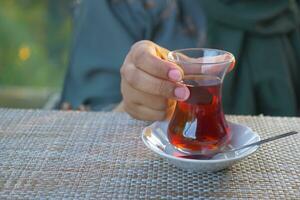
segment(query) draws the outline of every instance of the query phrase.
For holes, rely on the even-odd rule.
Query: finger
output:
[[[166,110],[168,106],[168,99],[165,98],[160,96],[154,95],[153,95],[137,90],[129,85],[126,81],[122,81],[121,88],[122,94],[124,99],[128,100],[127,101],[142,105],[143,105],[150,108],[155,110],[162,111]]]
[[[179,83],[177,83],[157,78],[148,74],[145,72],[137,68],[133,65],[132,64],[128,64],[122,71],[122,75],[127,82],[134,88],[138,90],[149,94],[156,95],[164,97],[169,98],[180,100],[185,100],[189,97],[190,93],[187,87]]]
[[[160,111],[154,110],[138,104],[135,104],[124,101],[124,108],[126,112],[134,118],[140,120],[155,121],[160,120],[164,120],[166,116],[166,112],[164,111]]]
[[[162,59],[164,60],[168,60],[168,55],[170,51],[167,49],[160,46],[156,45],[155,50],[156,50],[156,54]]]
[[[159,78],[167,80],[177,81],[181,81],[183,76],[183,72],[180,67],[179,67],[174,63],[170,62],[165,59],[166,55],[169,51],[156,45],[147,43],[139,43],[141,44],[135,46],[132,50],[131,58],[136,67],[147,73]]]

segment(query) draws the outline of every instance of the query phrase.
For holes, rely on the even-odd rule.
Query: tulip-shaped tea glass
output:
[[[179,150],[190,154],[213,155],[223,150],[230,141],[231,137],[230,131],[224,116],[222,105],[222,83],[228,69],[233,67],[235,62],[234,56],[230,53],[222,50],[199,48],[192,49],[188,49],[176,50],[169,53],[168,56],[169,61],[176,63],[184,71],[184,77],[182,83],[186,85],[190,92],[190,97],[185,101],[177,101],[176,107],[168,127],[168,137],[171,144]]]

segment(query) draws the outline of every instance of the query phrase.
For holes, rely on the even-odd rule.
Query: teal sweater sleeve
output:
[[[146,39],[151,40],[167,48],[174,49],[188,47],[194,47],[202,41],[204,37],[204,19],[200,8],[196,9],[197,11],[185,16],[181,13],[189,13],[193,6],[184,1],[152,0],[154,1],[136,0],[127,1],[109,0],[84,0],[75,8],[74,25],[73,42],[69,66],[66,74],[63,92],[62,93],[61,104],[65,102],[69,103],[73,109],[77,109],[81,104],[89,107],[93,110],[101,110],[111,104],[115,104],[121,101],[120,84],[120,75],[119,71],[124,59],[132,44],[137,41]]]
[[[76,109],[81,105],[88,105],[95,109],[101,106],[107,105],[112,103],[116,103],[121,100],[120,93],[120,81],[119,70],[125,55],[135,38],[127,32],[120,22],[110,10],[110,6],[108,1],[89,0],[90,1],[82,1],[80,5],[76,8],[74,16],[74,36],[72,50],[70,57],[70,61],[65,81],[64,90],[62,96],[62,102],[67,102],[71,104],[72,108]]]

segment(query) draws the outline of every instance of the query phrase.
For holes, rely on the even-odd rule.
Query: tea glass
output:
[[[171,144],[180,151],[191,154],[213,155],[223,150],[230,141],[231,137],[230,131],[223,112],[222,101],[222,84],[227,71],[233,68],[235,62],[235,58],[231,53],[222,50],[202,48],[193,48],[189,49],[185,49],[172,51],[168,54],[168,60],[177,64],[183,70],[184,74],[182,84],[186,85],[190,92],[189,98],[185,101],[177,101],[174,113],[169,123],[168,130],[168,138]]]

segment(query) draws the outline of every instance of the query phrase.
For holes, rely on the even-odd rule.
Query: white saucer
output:
[[[235,152],[219,153],[209,160],[184,158],[179,156],[186,155],[176,149],[169,143],[167,135],[168,122],[164,121],[165,122],[156,122],[147,127],[144,128],[142,132],[142,139],[146,146],[150,149],[156,153],[161,157],[168,160],[169,163],[173,164],[178,167],[185,170],[202,172],[207,171],[218,171],[228,167],[232,165],[236,162],[255,152],[258,148],[258,146],[251,147],[241,150]],[[260,136],[256,133],[252,131],[249,127],[242,125],[234,123],[228,122],[231,132],[232,138],[228,148],[237,148],[260,140]]]

